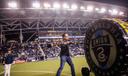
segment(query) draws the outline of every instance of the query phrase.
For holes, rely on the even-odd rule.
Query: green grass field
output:
[[[55,59],[53,60],[54,59],[45,61],[33,62],[19,64],[16,64],[12,65],[11,74],[11,76],[55,76],[56,74],[57,69],[59,68],[59,63],[60,65],[59,59]],[[76,76],[82,76],[81,73],[81,68],[86,66],[87,68],[88,66],[84,56],[80,56],[82,57],[78,57],[72,58],[73,62],[75,66]],[[71,76],[70,68],[68,64],[66,63],[61,75],[62,76]],[[1,72],[0,76],[3,76],[3,73],[2,73],[4,70],[2,65],[0,65],[0,74]],[[90,76],[94,76],[91,72]]]

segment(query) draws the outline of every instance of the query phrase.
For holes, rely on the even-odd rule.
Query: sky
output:
[[[128,8],[128,0],[83,0],[86,1],[95,1],[100,2],[113,4],[117,5],[124,6]]]

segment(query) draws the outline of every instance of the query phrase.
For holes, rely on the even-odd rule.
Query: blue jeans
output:
[[[56,76],[60,76],[65,64],[66,61],[69,65],[71,69],[72,76],[75,76],[75,72],[74,65],[70,57],[71,56],[61,56],[60,59],[61,59],[60,66],[57,72]]]

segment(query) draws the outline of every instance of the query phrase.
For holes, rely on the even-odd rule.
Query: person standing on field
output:
[[[76,76],[75,73],[74,65],[70,56],[72,55],[69,49],[69,44],[70,46],[71,42],[69,42],[69,35],[66,33],[65,32],[62,36],[63,39],[60,45],[61,50],[60,53],[60,66],[57,72],[56,76],[60,76],[65,64],[66,61],[69,65],[71,69],[71,72],[72,76]]]
[[[5,55],[3,63],[4,64],[4,68],[5,72],[4,71],[4,76],[10,76],[11,65],[13,64],[14,60],[14,56],[13,56],[11,48],[9,48],[7,53]]]

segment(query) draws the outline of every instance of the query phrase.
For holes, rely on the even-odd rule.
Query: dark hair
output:
[[[64,33],[63,35],[62,33],[62,37],[66,36],[64,35],[68,33]]]

